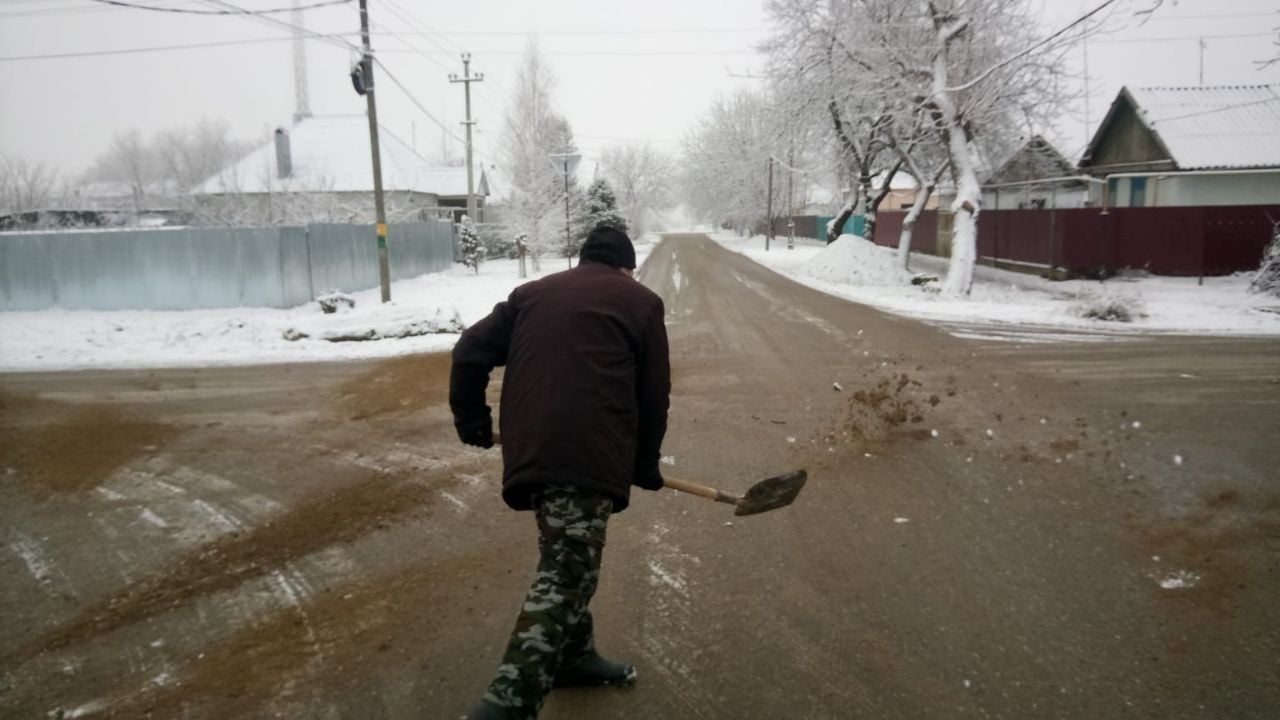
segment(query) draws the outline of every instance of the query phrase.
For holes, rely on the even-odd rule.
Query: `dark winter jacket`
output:
[[[487,317],[465,331],[453,351],[450,402],[460,438],[475,445],[491,445],[492,421],[484,393],[493,367],[506,365],[500,401],[500,425],[504,466],[503,498],[514,510],[532,509],[531,493],[548,483],[568,483],[613,497],[615,513],[627,508],[631,484],[656,491],[662,483],[658,465],[669,405],[670,377],[664,305],[658,295],[608,265],[589,262],[519,287]]]

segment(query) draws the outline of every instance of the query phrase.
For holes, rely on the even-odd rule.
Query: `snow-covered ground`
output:
[[[1069,331],[1073,340],[1115,334],[1152,333],[1218,335],[1280,335],[1280,298],[1247,293],[1250,274],[1205,278],[1202,287],[1196,278],[1142,277],[1118,277],[1103,281],[1076,280],[1056,282],[1025,274],[979,266],[970,298],[945,298],[936,291],[938,282],[916,287],[896,268],[896,250],[876,246],[854,236],[844,236],[828,247],[813,241],[799,241],[794,249],[787,249],[785,239],[777,240],[765,252],[763,235],[747,239],[730,234],[714,234],[713,240],[809,287],[898,314],[960,327],[955,333],[966,336],[1026,341],[1068,339],[1053,330]],[[1112,304],[1125,308],[1135,314],[1130,322],[1105,321],[1082,317],[1084,308]],[[947,270],[947,260],[916,253],[911,258],[912,273],[943,278]],[[1002,329],[1027,329],[1035,333],[1003,334]]]
[[[315,302],[288,310],[248,308],[170,312],[139,311],[0,312],[0,371],[40,371],[95,368],[174,367],[345,360],[451,349],[458,335],[447,331],[455,318],[465,325],[478,321],[520,284],[515,260],[484,262],[478,276],[463,267],[393,283],[391,304],[381,305],[377,288],[352,294],[357,304],[353,310],[325,315]],[[714,240],[814,289],[890,311],[946,325],[957,335],[1024,342],[1097,339],[1132,333],[1171,333],[1229,335],[1280,335],[1280,299],[1246,293],[1249,277],[1206,278],[1202,287],[1195,278],[1115,278],[1104,282],[1082,281],[1052,282],[1024,274],[978,267],[971,298],[942,298],[933,288],[915,286],[896,267],[892,251],[849,236],[828,247],[805,240],[789,251],[782,240],[766,253],[763,239],[716,234]],[[1107,322],[1081,317],[1081,307],[1112,299],[1140,315],[1131,322]],[[944,277],[947,261],[918,254],[912,257],[912,272]],[[333,342],[325,337],[422,333],[411,337]],[[637,242],[637,261],[642,262],[659,238],[650,235]],[[543,261],[541,276],[568,267],[563,258]]]
[[[569,267],[564,258],[543,258],[540,272],[520,280],[516,260],[494,260],[481,264],[479,276],[459,264],[449,271],[394,282],[391,303],[383,305],[377,288],[349,294],[355,301],[354,309],[324,315],[315,301],[292,309],[240,308],[182,311],[76,311],[0,312],[0,372],[69,370],[73,369],[190,367],[343,360],[381,357],[450,349],[457,340],[457,332],[448,332],[455,316],[465,327],[483,318],[519,284]],[[637,263],[641,263],[659,238],[649,235],[636,241]],[[392,336],[408,333],[425,333],[402,338],[332,341],[325,337]],[[295,341],[285,337],[306,334]]]

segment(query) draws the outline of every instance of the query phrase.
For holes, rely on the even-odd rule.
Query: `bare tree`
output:
[[[32,162],[22,158],[0,155],[0,212],[17,213],[47,209],[51,201],[55,198],[59,184],[59,177],[57,172],[43,162]]]
[[[145,210],[157,200],[198,210],[192,192],[202,184],[217,176],[250,150],[249,143],[232,138],[225,122],[205,119],[190,126],[179,127],[159,133],[149,142],[135,129],[116,134],[107,150],[97,157],[83,178],[84,182],[109,183],[127,189],[134,212]]]
[[[143,209],[148,188],[152,188],[161,175],[156,156],[144,141],[139,130],[134,129],[114,134],[108,150],[96,158],[86,176],[86,180],[119,184],[128,189],[134,211],[139,212]]]
[[[211,120],[206,118],[193,125],[164,132],[157,136],[151,145],[151,151],[155,159],[157,173],[163,181],[173,186],[181,193],[186,194],[245,155],[251,148],[249,143],[233,139],[226,122]]]
[[[606,148],[602,153],[600,161],[601,172],[616,192],[620,210],[629,223],[632,233],[637,236],[643,235],[649,225],[649,217],[673,206],[675,197],[676,165],[670,156],[655,149],[647,143],[630,143]]]
[[[782,107],[779,116],[791,127],[798,125],[797,117],[824,121],[824,132],[835,151],[837,176],[848,179],[851,188],[846,203],[829,229],[833,235],[842,233],[847,220],[855,213],[865,217],[864,236],[874,240],[876,210],[887,195],[900,165],[886,143],[885,131],[893,119],[894,95],[884,91],[881,60],[865,57],[853,48],[860,47],[873,11],[880,13],[879,22],[895,22],[905,11],[901,3],[867,8],[853,2],[831,2],[827,0],[774,0],[765,6],[775,29],[765,46],[776,94]]]
[[[729,226],[739,232],[749,232],[769,218],[766,209],[769,203],[766,169],[770,158],[776,155],[777,146],[772,130],[771,105],[767,95],[759,92],[741,91],[735,95],[715,101],[709,111],[686,136],[683,143],[685,168],[681,179],[685,198],[695,216]]]
[[[855,168],[862,197],[856,204],[873,213],[875,206],[866,177],[868,168],[906,166],[924,189],[937,174],[937,165],[927,159],[941,149],[957,193],[951,208],[955,215],[951,268],[943,289],[952,294],[967,295],[972,281],[981,197],[978,175],[986,157],[1002,154],[1018,128],[1050,125],[1068,96],[1062,90],[1063,54],[1081,35],[1078,24],[1118,1],[1108,0],[1069,27],[1041,39],[1026,0],[775,0],[768,7],[778,29],[771,54],[776,72],[790,74],[788,84],[811,109],[824,102],[842,153]]]
[[[552,100],[555,78],[536,42],[530,39],[515,79],[515,89],[504,119],[500,152],[511,190],[509,201],[510,223],[516,231],[525,234],[536,272],[540,268],[539,255],[559,245],[557,208],[563,213],[564,182],[552,166],[550,154],[575,151],[572,130],[567,121],[553,109]]]
[[[903,221],[898,244],[898,264],[904,270],[908,270],[911,245],[915,226],[936,189],[940,180],[949,167],[949,157],[930,130],[930,121],[919,113],[911,122],[894,124],[886,130],[886,139],[904,169],[915,181],[915,193],[912,205]]]

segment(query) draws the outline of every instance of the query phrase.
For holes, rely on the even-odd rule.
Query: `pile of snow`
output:
[[[860,286],[898,286],[911,284],[912,275],[899,267],[893,250],[878,246],[857,235],[845,234],[802,264],[795,268],[795,272],[821,280]]]
[[[793,250],[776,243],[766,252],[764,236],[745,238],[726,233],[713,233],[712,240],[811,288],[893,313],[941,324],[995,328],[996,335],[979,330],[973,337],[1027,341],[1025,331],[1038,333],[1031,340],[1086,340],[1098,333],[1121,338],[1120,334],[1147,333],[1280,336],[1280,307],[1270,295],[1248,292],[1252,274],[1198,278],[1166,277],[1116,277],[1105,281],[1083,280],[1059,281],[980,265],[976,267],[971,295],[961,298],[942,295],[934,287],[910,285],[910,281],[868,282],[838,275],[849,266],[832,262],[834,275],[826,279],[805,271],[810,265],[827,264],[818,260],[848,236],[829,247],[817,241],[799,241]],[[909,266],[917,272],[943,279],[949,270],[948,259],[913,252]],[[876,261],[893,265],[896,251],[857,240],[853,250],[867,255],[861,266],[874,269]],[[1120,323],[1117,308],[1122,308],[1130,320]]]

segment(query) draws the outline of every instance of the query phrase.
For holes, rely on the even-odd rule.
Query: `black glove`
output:
[[[491,417],[467,423],[456,422],[455,426],[460,440],[465,444],[487,449],[494,446]]]
[[[655,465],[651,467],[642,469],[637,469],[633,484],[643,489],[654,491],[661,490],[664,486],[664,481],[661,475],[658,467]]]

